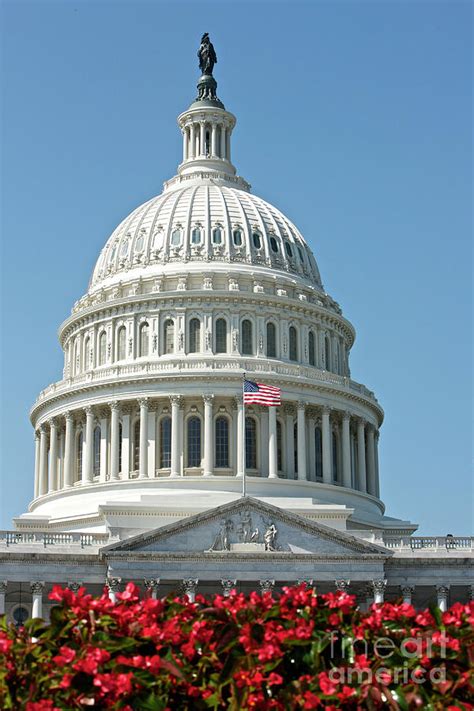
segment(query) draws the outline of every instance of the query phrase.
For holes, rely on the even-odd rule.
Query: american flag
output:
[[[253,382],[245,379],[244,382],[244,395],[243,393],[244,404],[258,404],[266,406],[272,406],[281,405],[281,388],[276,387]]]

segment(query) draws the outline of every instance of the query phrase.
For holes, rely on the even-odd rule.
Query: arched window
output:
[[[332,434],[332,469],[333,481],[336,482],[338,481],[339,473],[338,450],[338,440],[337,436],[334,431]]]
[[[101,428],[97,425],[94,430],[93,437],[93,475],[98,477],[100,473],[100,454],[101,432]]]
[[[78,435],[76,441],[76,481],[80,481],[82,477],[83,457],[83,434],[81,430]]]
[[[221,244],[222,242],[222,231],[220,227],[215,227],[212,233],[212,239],[214,244]]]
[[[229,423],[227,417],[219,416],[215,422],[215,466],[218,468],[225,468],[229,467]]]
[[[323,474],[322,473],[322,433],[320,427],[316,427],[314,432],[315,442],[315,473],[316,479],[322,479]]]
[[[272,322],[268,322],[266,328],[266,353],[267,357],[275,358],[277,356],[276,347],[276,325]]]
[[[289,356],[290,360],[294,361],[298,361],[298,355],[297,332],[295,326],[290,326],[289,331]]]
[[[132,455],[132,470],[139,472],[140,456],[140,419],[137,419],[134,425],[133,430]]]
[[[80,371],[80,367],[79,346],[79,342],[77,338],[74,345],[74,356],[73,369],[74,375],[77,375]]]
[[[283,471],[283,448],[282,431],[282,427],[281,423],[278,419],[277,422],[277,467],[278,471]]]
[[[233,239],[234,245],[238,247],[242,245],[242,231],[239,229],[235,229],[233,232]]]
[[[325,341],[325,366],[327,371],[331,370],[330,353],[330,343],[329,338],[326,334]]]
[[[195,353],[200,352],[200,322],[198,318],[192,318],[189,323],[189,353]]]
[[[104,330],[99,337],[99,365],[103,365],[106,363],[107,343],[107,338]]]
[[[88,337],[87,336],[84,342],[83,359],[83,370],[85,371],[89,369],[90,362],[89,358],[90,348],[90,338]]]
[[[140,355],[141,357],[148,356],[149,352],[149,326],[147,322],[145,322],[140,325],[139,334],[139,341]]]
[[[309,364],[315,367],[316,363],[315,339],[314,331],[309,331],[308,342],[308,350]]]
[[[216,332],[215,336],[216,340],[216,344],[215,346],[217,354],[227,352],[227,321],[223,318],[218,318],[216,321]]]
[[[271,236],[270,238],[270,242],[271,248],[274,253],[278,253],[278,243],[275,237]]]
[[[126,359],[126,330],[125,326],[121,326],[118,330],[117,337],[117,358],[120,362]]]
[[[121,257],[125,257],[127,255],[129,242],[128,243],[128,239],[125,239],[120,248],[120,255]]]
[[[253,355],[253,345],[252,328],[252,324],[250,320],[246,319],[242,321],[241,331],[242,329],[242,342],[241,351],[243,355]]]
[[[192,231],[191,234],[191,243],[195,245],[201,243],[201,230],[199,227],[195,227]]]
[[[143,251],[144,247],[144,235],[140,234],[135,244],[135,250],[137,253],[141,253]]]
[[[171,417],[167,416],[162,418],[160,425],[160,468],[169,468],[171,465]]]
[[[257,469],[257,447],[256,424],[254,417],[246,417],[245,422],[245,438],[246,460],[246,464],[245,462],[246,469]]]
[[[260,249],[261,247],[261,237],[259,233],[257,232],[253,232],[252,236],[253,242],[255,249]]]
[[[285,242],[285,250],[288,257],[288,258],[292,258],[293,256],[292,248],[290,244],[287,242]]]
[[[179,246],[181,243],[181,230],[182,229],[178,228],[174,230],[173,229],[171,236],[171,245],[174,246]]]
[[[200,418],[196,416],[193,416],[189,418],[187,425],[187,467],[201,467],[201,422]]]
[[[167,319],[164,324],[164,354],[170,354],[174,353],[174,323],[172,319]]]

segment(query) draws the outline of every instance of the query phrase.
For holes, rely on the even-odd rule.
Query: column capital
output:
[[[137,399],[138,404],[140,408],[148,408],[150,403],[150,399],[147,397],[142,397]]]
[[[182,395],[181,395],[174,394],[169,396],[170,401],[171,405],[175,405],[180,406],[183,400],[183,399]]]
[[[243,395],[235,395],[233,399],[232,404],[232,408],[235,410],[239,409],[239,407],[242,407],[243,403]]]
[[[263,579],[259,581],[260,590],[262,595],[267,592],[271,593],[275,584],[275,580],[265,579]]]
[[[204,403],[208,405],[212,405],[214,398],[214,394],[209,394],[207,393],[202,395]]]
[[[365,428],[367,424],[367,420],[365,418],[359,417],[357,419],[357,423],[358,427],[362,427]]]
[[[297,585],[300,586],[304,584],[305,585],[308,587],[313,587],[314,581],[313,579],[309,579],[305,578],[306,579],[297,579]]]
[[[318,411],[313,405],[309,405],[306,412],[307,416],[309,420],[313,419],[316,421],[318,415]]]
[[[446,596],[449,594],[450,586],[446,584],[439,584],[441,585],[436,585],[436,590],[438,595],[441,596]]]
[[[160,579],[158,578],[155,578],[151,579],[144,579],[144,584],[146,589],[150,591],[156,591],[158,588],[160,583]]]
[[[380,437],[380,433],[379,429],[376,429],[375,432],[375,438],[378,443]]]
[[[283,406],[283,411],[286,416],[294,416],[295,414],[295,409],[294,405],[289,403],[285,403]]]
[[[383,594],[386,586],[387,584],[387,580],[385,579],[375,579],[370,582],[370,584],[374,593]]]
[[[39,429],[35,429],[34,434],[35,440],[39,440],[40,438],[40,433]]]
[[[321,411],[322,415],[330,415],[331,413],[331,408],[328,406],[322,406]]]
[[[223,593],[224,597],[228,597],[233,589],[235,589],[237,583],[237,579],[221,579],[221,584],[223,591]]]
[[[405,584],[400,586],[400,591],[401,589],[402,596],[411,596],[415,589],[415,585]]]
[[[116,593],[120,591],[121,582],[121,578],[119,577],[107,577],[106,580],[105,584],[109,592]]]
[[[67,584],[67,588],[76,595],[78,591],[82,586],[82,582],[78,581],[69,581]]]
[[[86,416],[86,418],[89,418],[94,416],[94,408],[90,405],[86,405],[84,408],[84,412]]]
[[[111,401],[110,401],[107,403],[110,408],[110,409],[113,413],[114,411],[119,412],[120,410],[120,405],[119,401],[115,400]]]
[[[183,590],[186,595],[193,594],[195,593],[199,580],[197,579],[183,579],[182,582]]]
[[[351,412],[346,410],[344,412],[343,410],[342,417],[343,421],[350,422],[351,416]]]
[[[64,412],[64,417],[66,422],[70,422],[71,424],[74,420],[74,417],[72,412],[69,410],[68,410]]]
[[[46,423],[41,423],[39,427],[40,435],[47,434],[47,428]]]
[[[297,405],[297,409],[300,411],[301,411],[305,412],[307,404],[309,404],[305,401],[298,401]]]
[[[30,585],[31,593],[35,595],[36,594],[42,594],[43,590],[45,586],[45,582],[43,581],[32,581],[34,582],[30,582]]]
[[[53,417],[46,421],[50,428],[50,430],[54,428],[57,428],[57,420]]]
[[[0,582],[0,594],[6,594],[8,582],[5,580],[1,581]]]
[[[348,592],[348,589],[351,581],[347,579],[337,579],[333,582],[335,583],[336,590],[340,592]]]

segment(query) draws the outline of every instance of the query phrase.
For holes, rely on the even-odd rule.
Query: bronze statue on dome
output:
[[[217,57],[213,45],[210,40],[208,33],[204,33],[201,39],[201,43],[197,55],[199,59],[199,66],[203,75],[212,75],[214,65],[217,63]]]

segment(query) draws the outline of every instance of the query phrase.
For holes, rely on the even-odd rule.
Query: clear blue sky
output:
[[[389,514],[419,522],[422,534],[470,534],[472,525],[471,430],[471,320],[472,22],[470,2],[354,2],[94,2],[90,1],[2,2],[2,242],[1,527],[11,527],[11,517],[25,511],[33,489],[33,432],[27,414],[40,389],[61,377],[63,359],[55,331],[84,291],[98,253],[116,224],[134,207],[161,191],[162,181],[173,175],[180,158],[181,138],[174,119],[193,100],[198,73],[196,53],[201,32],[208,31],[217,49],[219,95],[238,119],[233,142],[233,160],[256,193],[278,206],[299,226],[316,255],[326,289],[338,301],[358,332],[351,359],[352,377],[374,389],[386,413],[380,444],[382,494]]]

